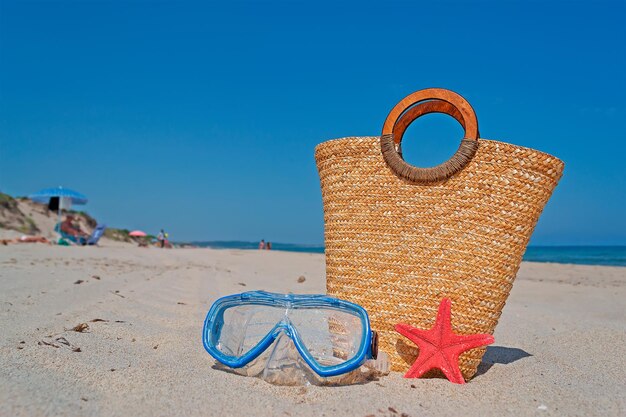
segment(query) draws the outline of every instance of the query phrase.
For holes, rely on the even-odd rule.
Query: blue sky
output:
[[[626,2],[536,2],[532,1],[428,2],[222,2],[0,1],[0,191],[22,196],[46,187],[61,185],[83,192],[91,199],[85,209],[110,225],[154,232],[164,226],[175,240],[254,240],[262,238],[279,242],[322,243],[323,219],[319,182],[313,156],[315,145],[331,138],[358,135],[378,135],[389,109],[409,92],[432,86],[451,88],[466,97],[477,112],[482,137],[535,148],[555,155],[566,161],[566,170],[534,233],[533,244],[626,244],[626,187],[624,160],[626,149]],[[408,161],[421,166],[437,165],[453,153],[463,132],[451,118],[431,114],[408,128],[403,147]]]

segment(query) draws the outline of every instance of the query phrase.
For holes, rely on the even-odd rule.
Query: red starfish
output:
[[[466,335],[458,335],[453,333],[451,325],[451,300],[445,297],[440,304],[435,324],[430,330],[421,330],[403,323],[396,324],[394,329],[415,343],[419,348],[419,356],[404,377],[409,378],[418,378],[428,371],[434,368],[440,369],[450,382],[461,384],[465,383],[458,365],[458,358],[460,354],[468,350],[494,343],[494,337],[488,334]]]

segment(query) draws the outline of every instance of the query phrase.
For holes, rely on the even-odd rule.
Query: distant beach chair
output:
[[[97,245],[97,244],[99,240],[103,235],[106,229],[106,225],[104,224],[98,224],[94,230],[93,229],[92,235],[88,238],[87,243],[87,245]]]

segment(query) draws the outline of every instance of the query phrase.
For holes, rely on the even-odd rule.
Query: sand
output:
[[[495,333],[496,343],[488,349],[477,377],[462,387],[441,379],[407,380],[397,373],[360,385],[340,387],[276,387],[256,378],[243,377],[214,368],[214,361],[203,349],[200,337],[203,320],[213,300],[220,295],[256,289],[284,292],[324,292],[324,256],[315,254],[201,249],[166,250],[125,247],[60,247],[38,244],[0,246],[0,415],[141,416],[180,415],[326,416],[515,415],[626,415],[626,268],[524,263]],[[70,329],[85,322],[90,328],[81,334]],[[307,278],[303,284],[297,282],[301,274]]]

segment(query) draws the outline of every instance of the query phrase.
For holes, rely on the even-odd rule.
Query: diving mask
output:
[[[276,341],[272,353],[280,346],[281,340],[287,336],[292,342],[300,358],[320,377],[330,377],[340,375],[358,369],[367,359],[375,359],[377,355],[377,334],[371,330],[367,313],[361,306],[350,302],[323,295],[308,295],[278,294],[261,291],[253,291],[219,298],[212,306],[206,317],[203,332],[203,344],[208,353],[221,363],[232,368],[242,368],[260,356]]]

